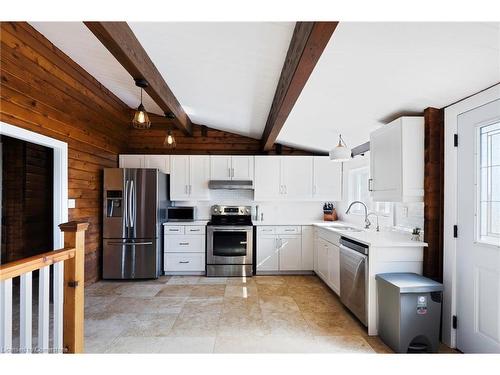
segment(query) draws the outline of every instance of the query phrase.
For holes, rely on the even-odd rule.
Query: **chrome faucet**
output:
[[[379,222],[379,215],[373,212],[372,212],[368,214],[367,217],[371,215],[374,215],[375,216],[377,221],[376,230],[378,232],[380,231]]]
[[[371,223],[368,218],[368,212],[366,204],[360,201],[352,201],[345,213],[348,214],[352,206],[357,203],[357,204],[361,204],[364,208],[365,214],[365,229],[369,229]]]

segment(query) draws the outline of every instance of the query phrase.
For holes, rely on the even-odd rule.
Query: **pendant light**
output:
[[[351,158],[351,149],[347,147],[347,146],[341,135],[339,133],[339,140],[338,144],[335,148],[331,150],[329,154],[330,160],[337,161],[335,162],[340,162],[349,161]]]
[[[176,142],[173,133],[172,128],[169,128],[167,132],[167,134],[164,141],[164,146],[168,148],[175,148],[176,146]],[[169,120],[173,120],[175,117],[175,115],[174,114],[170,112],[171,113],[165,113],[165,117]]]
[[[143,105],[142,101],[142,97],[143,89],[147,87],[148,85],[147,81],[143,79],[136,79],[135,82],[136,86],[140,87],[141,91],[141,100],[140,104],[135,112],[134,117],[132,123],[133,127],[137,129],[146,129],[150,128],[151,124],[149,117]]]

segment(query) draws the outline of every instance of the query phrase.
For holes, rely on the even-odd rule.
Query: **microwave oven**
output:
[[[172,206],[167,208],[167,221],[194,221],[195,219],[195,214],[196,208],[192,206],[182,206],[184,207],[178,206]]]

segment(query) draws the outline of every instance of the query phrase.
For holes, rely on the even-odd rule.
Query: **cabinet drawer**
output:
[[[164,259],[164,271],[205,271],[205,253],[166,253]]]
[[[165,226],[164,227],[164,233],[167,234],[178,234],[176,235],[184,234],[184,226],[171,225],[167,225]]]
[[[257,228],[257,232],[258,234],[267,235],[274,235],[275,233],[275,227],[271,226],[260,226],[258,227]]]
[[[277,227],[276,228],[276,234],[300,234],[301,232],[301,227],[299,226],[279,226]]]
[[[164,251],[167,252],[205,252],[205,237],[198,235],[165,235],[165,244]]]
[[[184,232],[186,235],[191,234],[197,234],[204,235],[205,233],[205,226],[185,226],[185,232]]]

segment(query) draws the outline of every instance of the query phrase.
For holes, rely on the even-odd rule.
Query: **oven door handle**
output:
[[[209,229],[208,230],[212,232],[216,231],[219,232],[248,232],[252,230],[254,228],[252,227],[245,227],[247,228],[239,227],[209,227]]]

